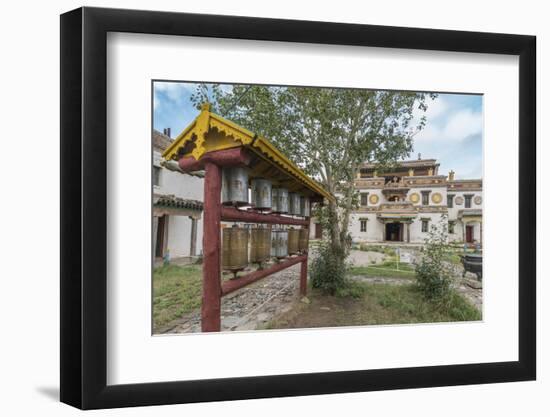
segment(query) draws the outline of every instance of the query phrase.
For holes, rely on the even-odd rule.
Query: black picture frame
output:
[[[337,393],[534,380],[536,376],[536,114],[536,38],[531,36],[273,19],[84,7],[61,15],[61,306],[61,401],[79,408],[90,409]],[[108,32],[122,32],[328,44],[514,55],[519,56],[519,301],[519,361],[507,362],[264,376],[107,386],[107,304],[106,266],[107,220],[107,180],[106,42]]]

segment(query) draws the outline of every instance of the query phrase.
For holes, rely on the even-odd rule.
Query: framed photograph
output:
[[[227,16],[93,8],[81,8],[61,15],[61,401],[82,409],[106,408],[533,380],[536,376],[536,332],[535,37],[530,36]]]

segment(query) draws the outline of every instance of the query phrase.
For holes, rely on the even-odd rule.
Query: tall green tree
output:
[[[335,202],[331,202],[317,212],[326,227],[332,250],[345,258],[350,242],[349,231],[350,215],[359,203],[355,183],[361,165],[366,162],[375,162],[384,168],[409,155],[412,149],[414,135],[425,126],[426,120],[423,114],[427,109],[427,102],[436,95],[424,93],[355,89],[288,87],[279,87],[236,85],[229,91],[220,94],[220,87],[209,85],[216,93],[200,94],[199,88],[193,102],[199,107],[201,102],[215,96],[214,110],[223,116],[267,138],[286,153],[293,161],[322,184],[328,191],[337,197]]]

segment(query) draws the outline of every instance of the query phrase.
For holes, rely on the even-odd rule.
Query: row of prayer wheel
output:
[[[292,192],[285,188],[273,187],[271,180],[260,178],[255,178],[250,181],[251,185],[251,201],[249,201],[249,190],[248,186],[249,180],[248,169],[244,167],[233,167],[229,168],[224,168],[222,172],[222,204],[226,205],[241,206],[245,206],[250,205],[255,208],[262,211],[269,210],[274,213],[288,214],[305,217],[310,217],[311,210],[309,197]]]
[[[234,272],[235,273],[243,269],[250,263],[262,264],[272,258],[281,259],[294,254],[305,253],[308,248],[308,229],[304,228],[299,229],[293,228],[274,228],[261,226],[251,227],[241,227],[234,225],[235,226],[223,228],[222,239],[222,269]]]

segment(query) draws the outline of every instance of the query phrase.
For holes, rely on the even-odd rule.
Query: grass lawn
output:
[[[354,283],[354,297],[335,296],[323,295],[319,290],[311,290],[309,296],[310,304],[299,303],[290,311],[278,317],[266,325],[267,329],[332,327],[343,326],[394,324],[426,323],[481,320],[481,313],[458,294],[453,292],[446,303],[434,303],[425,300],[414,285],[398,285]]]
[[[156,268],[153,273],[153,330],[156,331],[164,325],[188,312],[200,307],[201,302],[202,280],[202,269],[201,265],[189,265],[185,266],[171,265]]]
[[[382,277],[405,278],[414,278],[415,275],[414,270],[414,266],[406,263],[400,263],[397,267],[397,262],[393,261],[385,261],[383,263],[371,266],[357,266],[350,268],[350,275],[358,275],[370,277]]]

